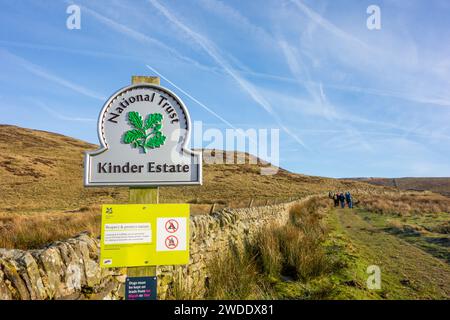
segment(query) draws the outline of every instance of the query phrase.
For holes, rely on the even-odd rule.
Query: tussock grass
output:
[[[186,282],[184,281],[184,277],[182,273],[182,269],[186,269],[186,266],[180,266],[179,273],[174,274],[173,282],[169,286],[165,299],[168,300],[193,300],[199,298],[198,289],[200,288],[190,288]]]
[[[4,214],[0,214],[0,248],[19,249],[25,250],[40,247],[44,244],[63,239],[66,239],[82,232],[87,232],[95,236],[100,235],[101,214],[99,208],[83,208],[76,212],[56,213],[26,215]]]
[[[304,204],[295,206],[291,209],[289,222],[283,225],[275,223],[264,227],[255,235],[254,241],[247,245],[243,252],[232,250],[224,253],[211,260],[208,266],[209,280],[208,298],[219,299],[248,299],[252,297],[260,299],[276,296],[273,285],[284,278],[306,283],[330,270],[331,261],[329,261],[322,245],[326,231],[321,222],[322,218],[320,210],[327,206],[323,201],[314,199]]]
[[[224,254],[219,254],[210,261],[208,268],[209,277],[207,283],[207,290],[206,297],[213,299],[256,299],[269,294],[264,288],[265,287],[258,274],[258,267],[254,258],[250,253],[246,251],[241,254],[237,252],[228,251]]]
[[[364,181],[376,185],[389,187],[398,189],[406,191],[413,191],[411,190],[420,191],[427,190],[432,192],[441,194],[445,196],[450,197],[450,178],[440,177],[424,177],[420,178],[416,177],[411,177],[409,178],[397,178],[393,179],[383,178],[367,178],[355,179],[358,181]]]
[[[259,238],[255,245],[259,257],[265,272],[272,274],[275,270],[279,270],[292,278],[307,281],[314,277],[326,272],[328,263],[322,244],[326,230],[322,223],[322,216],[320,210],[326,207],[320,199],[313,199],[305,204],[296,205],[290,209],[290,222],[284,226],[272,225],[267,227],[259,233]]]
[[[359,206],[367,210],[381,214],[408,215],[413,214],[436,213],[443,212],[450,213],[450,198],[438,194],[428,193],[410,192],[408,193],[397,193],[374,195],[362,195],[358,197],[359,202]]]
[[[281,225],[272,224],[263,228],[257,235],[253,250],[255,251],[255,255],[259,258],[259,263],[261,267],[263,272],[270,276],[275,277],[279,276],[282,270],[284,257],[281,251],[280,234],[282,227]]]

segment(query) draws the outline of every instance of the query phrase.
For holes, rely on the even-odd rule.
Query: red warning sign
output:
[[[178,245],[178,239],[177,237],[173,235],[169,235],[165,240],[165,244],[168,249],[175,249]]]
[[[179,224],[177,220],[171,219],[165,223],[165,228],[167,232],[171,233],[175,233],[179,228]]]

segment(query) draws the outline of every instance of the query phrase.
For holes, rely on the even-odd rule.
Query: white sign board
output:
[[[104,224],[104,244],[108,245],[113,244],[123,244],[146,243],[152,243],[151,223],[122,223],[120,224]]]
[[[98,124],[98,133],[101,146],[99,150],[85,153],[85,186],[149,186],[202,184],[202,154],[190,150],[188,146],[191,132],[191,123],[188,111],[183,103],[174,93],[160,86],[151,84],[136,84],[121,89],[108,100],[100,113]]]

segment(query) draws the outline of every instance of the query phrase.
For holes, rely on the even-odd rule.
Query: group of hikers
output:
[[[353,201],[352,196],[348,190],[345,194],[341,192],[332,193],[330,190],[329,194],[329,198],[332,199],[333,199],[335,208],[336,207],[339,207],[340,204],[341,208],[345,208],[345,204],[347,204],[348,208],[352,209],[353,207]]]

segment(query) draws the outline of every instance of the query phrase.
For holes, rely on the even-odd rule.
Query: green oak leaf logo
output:
[[[123,139],[124,143],[129,144],[134,148],[142,148],[145,154],[149,148],[150,149],[158,148],[163,145],[167,137],[163,135],[161,131],[162,127],[162,123],[163,116],[159,113],[155,113],[147,115],[145,122],[139,112],[132,111],[128,113],[128,119],[130,124],[135,128],[126,132]]]

